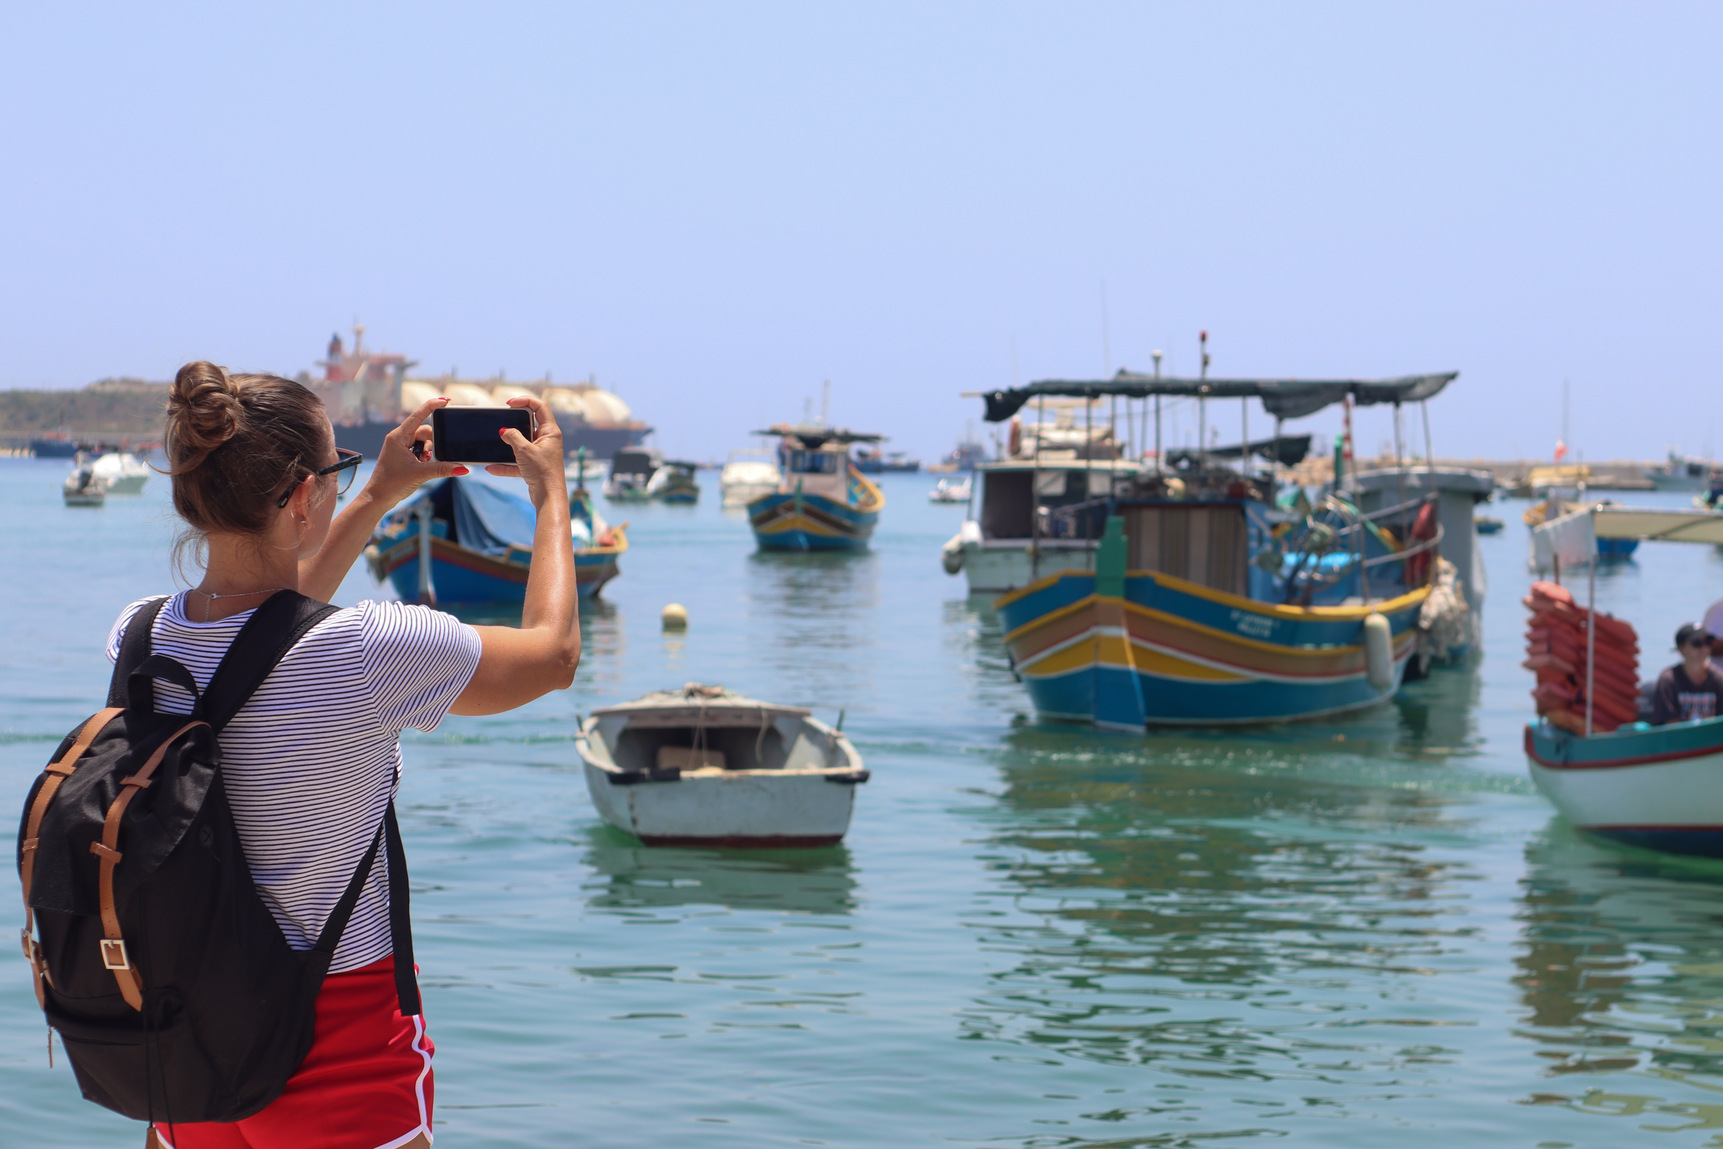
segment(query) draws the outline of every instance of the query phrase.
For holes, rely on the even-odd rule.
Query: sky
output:
[[[629,402],[667,452],[715,460],[765,422],[800,418],[830,380],[830,418],[929,459],[947,451],[982,407],[961,392],[1149,367],[1158,348],[1170,373],[1195,373],[1199,330],[1206,330],[1217,376],[1368,377],[1459,370],[1428,412],[1439,456],[1547,457],[1561,433],[1566,382],[1570,449],[1592,459],[1723,453],[1719,303],[1723,7],[1714,4],[922,3],[10,5],[0,20],[0,387],[75,387],[112,374],[164,378],[191,358],[287,374],[313,366],[332,332],[364,322],[369,345],[410,355],[428,372],[597,380]],[[1369,454],[1392,435],[1388,414],[1361,413],[1357,448]],[[1192,438],[1189,410],[1168,417],[1168,442]],[[1234,438],[1237,403],[1210,418]],[[1333,433],[1333,412],[1292,428]]]

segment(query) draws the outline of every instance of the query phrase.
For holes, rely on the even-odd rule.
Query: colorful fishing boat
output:
[[[537,515],[528,499],[476,480],[451,478],[428,483],[381,522],[364,554],[377,581],[389,581],[404,601],[444,604],[516,604],[524,602]],[[594,511],[590,495],[581,485],[570,494],[571,537],[579,595],[591,598],[619,573],[618,560],[627,549],[626,523],[612,528]]]
[[[1599,713],[1598,704],[1608,699],[1597,678],[1604,670],[1596,653],[1606,634],[1602,627],[1585,627],[1587,643],[1572,655],[1579,661],[1576,684],[1583,709],[1577,716],[1549,715],[1526,727],[1524,744],[1532,781],[1568,822],[1585,833],[1626,845],[1684,855],[1723,857],[1723,717],[1653,726],[1642,721],[1620,722],[1617,715]],[[1593,505],[1533,527],[1534,553],[1540,570],[1586,567],[1592,599],[1595,592],[1595,567],[1589,560],[1603,540],[1679,541],[1723,546],[1723,513]]]
[[[1087,485],[1088,497],[1036,519],[1036,533],[1086,542],[1085,569],[1057,570],[995,601],[1012,663],[1040,715],[1116,729],[1276,722],[1339,713],[1381,703],[1396,693],[1429,622],[1424,613],[1439,575],[1446,575],[1445,601],[1460,601],[1451,564],[1442,563],[1438,484],[1371,512],[1360,510],[1360,492],[1342,484],[1307,512],[1275,506],[1273,461],[1265,475],[1252,470],[1254,445],[1239,452],[1237,469],[1196,454],[1179,471],[1145,470],[1124,480],[1109,469],[1105,486]],[[1330,404],[1418,403],[1440,392],[1453,373],[1377,381],[1183,380],[1121,374],[1100,383],[1055,381],[986,394],[989,421],[1004,421],[1037,395],[1138,399],[1167,395],[1260,400],[1276,419],[1306,416]]]
[[[700,488],[695,477],[697,466],[694,462],[666,460],[653,473],[646,487],[646,494],[649,499],[673,505],[692,505],[698,502]]]
[[[809,551],[862,549],[867,545],[886,500],[878,487],[855,468],[848,451],[852,442],[878,443],[882,436],[820,426],[779,424],[757,434],[780,437],[784,471],[778,489],[747,504],[750,522],[761,550]]]
[[[636,446],[617,451],[612,459],[610,474],[602,489],[606,499],[612,502],[643,502],[649,500],[648,487],[657,470],[662,464],[662,454],[654,448]]]

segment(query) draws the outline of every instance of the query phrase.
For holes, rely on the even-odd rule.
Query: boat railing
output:
[[[1350,500],[1329,493],[1307,516],[1307,539],[1312,533],[1318,536],[1317,546],[1299,546],[1294,566],[1285,576],[1285,602],[1301,596],[1307,603],[1312,595],[1358,573],[1362,598],[1368,599],[1370,570],[1396,563],[1407,564],[1418,555],[1439,552],[1444,532],[1438,519],[1433,537],[1416,541],[1385,537],[1383,521],[1415,519],[1416,513],[1437,500],[1434,493],[1366,513]],[[1363,541],[1367,532],[1384,544],[1385,553],[1367,558]],[[1355,560],[1342,566],[1324,567],[1319,561],[1329,554],[1351,554]],[[1433,579],[1437,564],[1431,561],[1422,581]],[[1338,523],[1322,521],[1331,515]]]

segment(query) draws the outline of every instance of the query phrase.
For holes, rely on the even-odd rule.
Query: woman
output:
[[[538,517],[521,627],[473,627],[424,606],[367,602],[325,618],[291,650],[221,734],[222,770],[233,814],[258,890],[292,946],[308,950],[365,853],[398,783],[401,729],[433,730],[447,712],[476,715],[504,712],[571,683],[581,650],[560,430],[549,408],[537,398],[515,398],[538,418],[533,440],[504,429],[517,463],[487,467],[491,474],[522,477]],[[152,628],[152,648],[186,664],[202,689],[250,612],[282,588],[327,602],[384,514],[425,480],[467,473],[464,467],[419,456],[413,448],[431,438],[425,419],[447,399],[428,400],[388,435],[369,481],[338,517],[334,506],[360,460],[336,449],[331,424],[318,398],[297,382],[266,375],[233,375],[201,361],[180,369],[169,394],[166,439],[175,508],[208,558],[200,582],[164,605]],[[431,1144],[433,1047],[420,1017],[402,1017],[395,996],[385,859],[379,856],[339,945],[318,999],[314,1046],[280,1097],[255,1116],[233,1124],[155,1125],[146,1144],[174,1149],[414,1149]],[[164,682],[157,689],[158,710],[186,713],[191,696]],[[125,610],[109,638],[109,658],[116,658],[126,624],[142,603]]]

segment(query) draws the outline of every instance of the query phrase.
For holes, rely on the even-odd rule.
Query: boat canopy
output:
[[[1437,395],[1459,372],[1451,372],[1373,380],[1224,379],[1183,379],[1146,375],[1122,369],[1110,379],[1093,381],[1043,380],[1020,387],[980,393],[986,405],[986,421],[998,423],[1011,418],[1030,400],[1047,395],[1087,399],[1110,397],[1141,398],[1158,395],[1217,398],[1259,398],[1270,415],[1284,419],[1305,417],[1350,396],[1356,405],[1417,402]]]
[[[1532,529],[1533,560],[1536,567],[1548,570],[1557,562],[1575,567],[1590,562],[1595,554],[1597,539],[1691,542],[1723,546],[1723,513],[1633,507],[1599,504],[1549,520]]]
[[[1202,457],[1213,458],[1238,458],[1246,449],[1250,455],[1286,466],[1295,466],[1302,462],[1308,454],[1312,438],[1310,433],[1255,441],[1248,444],[1216,447],[1203,452],[1193,448],[1177,448],[1166,451],[1166,461],[1175,467],[1196,462]]]
[[[751,434],[766,436],[793,437],[801,441],[807,449],[816,450],[828,442],[840,444],[859,442],[876,443],[884,441],[886,435],[870,433],[860,433],[828,426],[779,423]]]

